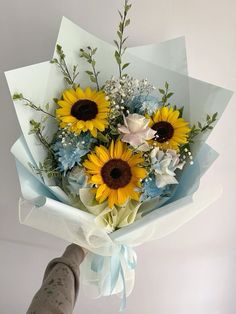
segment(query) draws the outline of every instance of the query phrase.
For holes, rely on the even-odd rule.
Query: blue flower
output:
[[[90,150],[91,143],[92,143],[96,140],[92,138],[89,133],[83,133],[78,136],[78,135],[61,130],[57,133],[55,142],[52,146],[52,150],[53,150],[58,162],[58,167],[59,171],[64,173],[68,170],[73,168],[75,165],[80,163],[82,157],[87,154]]]
[[[129,104],[129,108],[131,112],[136,113],[142,114],[147,113],[150,115],[151,115],[157,110],[160,105],[160,103],[158,99],[156,97],[148,95],[136,95]]]
[[[78,195],[80,189],[88,186],[88,177],[87,177],[84,169],[79,166],[75,166],[72,170],[73,171],[68,172],[67,175],[68,186],[67,187],[70,192],[74,195]]]
[[[158,188],[156,184],[155,176],[152,174],[148,177],[146,178],[143,184],[143,187],[142,192],[143,192],[141,196],[141,201],[146,201],[144,200],[150,199],[155,197],[160,196],[163,194],[165,189],[163,188]]]

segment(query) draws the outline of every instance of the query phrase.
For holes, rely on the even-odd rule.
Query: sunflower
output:
[[[86,169],[86,171],[90,176],[90,182],[96,185],[96,200],[101,203],[108,199],[108,204],[111,209],[115,205],[122,206],[128,199],[132,199],[138,201],[140,194],[136,189],[141,186],[142,179],[146,177],[147,173],[145,169],[138,165],[144,162],[144,160],[139,152],[134,154],[130,149],[128,149],[126,144],[118,140],[114,144],[113,140],[108,148],[101,145],[95,147],[95,152],[88,154],[88,158],[83,164]]]
[[[184,119],[179,117],[180,113],[180,110],[174,110],[171,106],[170,108],[166,107],[162,107],[155,112],[151,117],[146,117],[150,119],[149,125],[152,129],[156,131],[155,137],[151,141],[154,145],[159,147],[164,150],[171,149],[178,150],[180,145],[188,143],[188,133],[190,132],[190,128],[188,127],[188,123]]]
[[[97,137],[97,130],[102,131],[109,125],[107,120],[109,109],[109,103],[106,98],[106,94],[102,91],[97,92],[96,90],[92,90],[88,87],[84,90],[78,87],[76,90],[72,89],[65,90],[62,95],[62,99],[57,102],[61,108],[56,110],[56,115],[60,122],[60,127],[63,128],[67,127],[68,130],[74,133],[80,134],[82,132],[90,131],[93,137]]]

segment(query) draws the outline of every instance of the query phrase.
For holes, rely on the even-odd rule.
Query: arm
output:
[[[48,265],[45,272],[42,285],[41,287],[34,297],[30,306],[26,314],[71,314],[73,310],[76,300],[78,294],[79,286],[79,266],[83,260],[84,256],[83,250],[78,246],[74,244],[70,244],[66,249],[62,257],[52,260]]]

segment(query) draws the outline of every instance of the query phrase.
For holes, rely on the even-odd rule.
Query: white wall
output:
[[[9,153],[10,147],[20,133],[19,128],[5,81],[3,71],[47,60],[51,57],[62,15],[66,16],[87,30],[108,41],[112,41],[118,20],[116,9],[123,1],[99,0],[40,0],[0,0],[0,131],[0,256],[0,314],[16,314],[25,312],[35,290],[39,287],[45,266],[49,260],[62,252],[66,244],[53,237],[19,225],[17,215],[17,202],[20,192],[13,158]],[[220,176],[224,189],[224,194],[216,203],[179,230],[163,240],[152,242],[138,249],[138,263],[135,289],[129,298],[126,313],[133,314],[236,314],[235,290],[236,286],[235,264],[236,260],[236,212],[235,207],[236,197],[235,188],[236,166],[234,153],[236,153],[235,136],[235,96],[233,98],[223,117],[210,137],[209,143],[222,154],[204,180],[205,186],[212,184],[216,178]],[[236,0],[134,0],[131,23],[129,45],[136,45],[150,43],[185,35],[186,39],[190,75],[233,90],[236,88]],[[74,313],[118,313],[119,301],[116,297],[94,301],[87,298],[81,293]],[[37,246],[29,245],[38,242]]]

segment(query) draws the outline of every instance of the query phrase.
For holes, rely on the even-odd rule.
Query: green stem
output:
[[[92,67],[95,79],[96,79],[96,84],[98,92],[100,89],[98,81],[98,75],[95,69],[95,67],[92,62]]]
[[[28,103],[24,105],[29,106],[33,109],[37,111],[39,111],[43,112],[43,113],[48,115],[54,118],[55,118],[55,116],[46,111],[40,107],[35,105],[28,99],[24,97],[22,97],[22,100],[24,100]]]
[[[120,57],[124,54],[122,53],[123,43],[124,31],[125,25],[127,14],[126,10],[125,9],[123,19],[121,23],[122,23],[122,29],[121,36],[119,44],[119,48],[118,52],[120,56]],[[121,79],[122,76],[122,62],[118,64],[119,70],[119,75]],[[128,1],[125,1],[125,6],[127,5]]]

